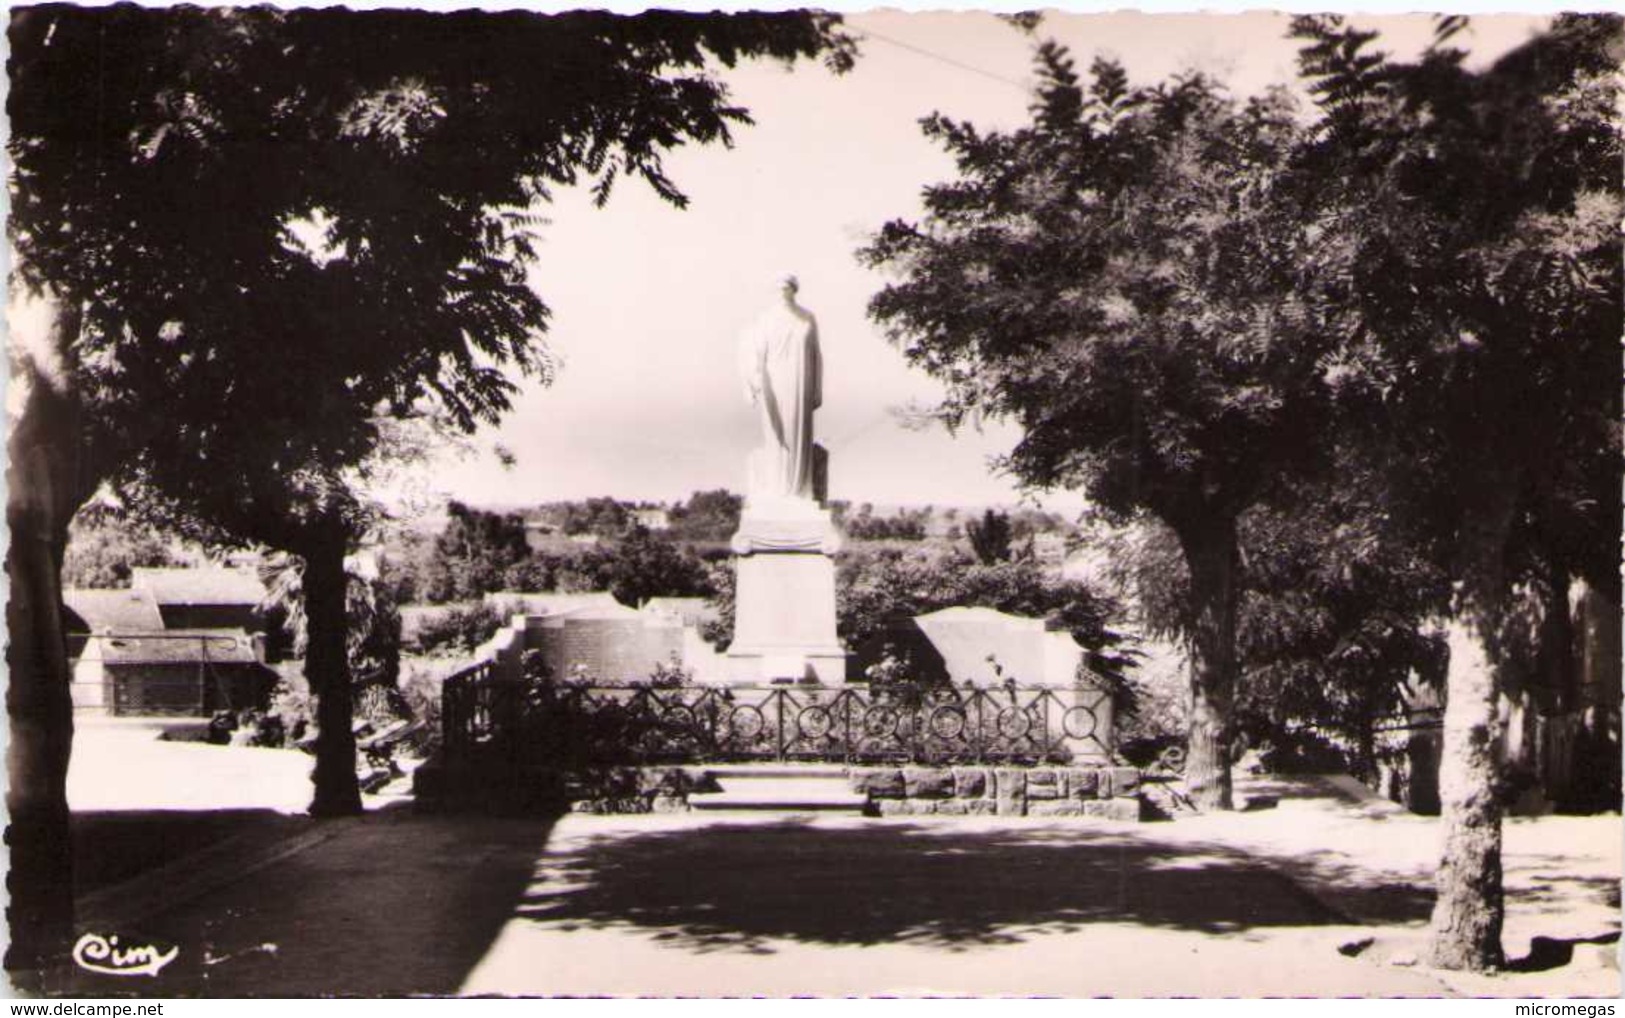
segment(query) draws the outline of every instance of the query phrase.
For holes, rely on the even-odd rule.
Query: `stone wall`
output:
[[[856,649],[848,661],[848,681],[865,682],[871,667],[898,650],[908,655],[913,678],[924,683],[995,689],[1012,680],[1024,689],[1049,689],[1062,711],[1059,734],[1073,761],[1103,764],[1112,756],[1115,706],[1109,686],[1086,666],[1084,648],[1066,631],[1053,627],[1043,619],[1019,616],[981,607],[955,607],[892,622]]]
[[[657,667],[683,658],[683,628],[680,621],[651,618],[630,609],[621,608],[616,610],[567,615],[559,619],[557,625],[545,625],[532,632],[532,647],[540,650],[553,675],[562,679],[583,672],[601,681],[620,682],[646,680]]]
[[[476,662],[484,662],[491,665],[494,677],[507,682],[517,682],[522,680],[522,655],[527,648],[526,637],[526,617],[516,615],[475,651],[474,658]]]
[[[1145,820],[1139,771],[1130,767],[907,767],[854,767],[847,770],[852,789],[869,795],[868,813],[884,817],[920,815],[963,816],[1093,817],[1127,821]],[[510,772],[495,780],[485,771],[435,760],[414,771],[414,792],[420,808],[430,811],[520,812],[537,814],[570,811],[596,813],[664,813],[689,811],[688,794],[719,789],[716,772],[704,765],[624,766],[569,773],[545,766]]]
[[[993,766],[915,767],[854,767],[849,774],[853,790],[866,793],[881,816],[914,815],[1090,816],[1136,821],[1142,818],[1139,771],[1131,767],[1100,766],[1084,767],[999,767]]]

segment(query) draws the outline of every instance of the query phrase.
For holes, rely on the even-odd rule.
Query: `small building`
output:
[[[650,531],[662,531],[670,529],[671,523],[669,511],[663,507],[633,509],[630,515],[634,524]]]
[[[91,633],[109,631],[127,631],[134,632],[163,630],[164,624],[158,606],[150,591],[131,589],[99,589],[72,588],[63,590],[63,600],[66,611],[64,622],[70,660],[78,659],[83,650]]]
[[[165,629],[241,629],[253,632],[264,632],[265,622],[260,607],[267,593],[254,570],[220,566],[192,568],[134,568],[131,577],[131,589],[149,593],[157,605]]]
[[[276,682],[276,673],[265,664],[262,640],[244,630],[101,631],[89,636],[74,667],[72,693],[75,710],[124,716],[208,716],[219,710],[259,709],[265,707]]]
[[[549,522],[537,520],[530,520],[525,523],[525,542],[532,553],[552,551],[558,543],[558,536],[557,527]]]

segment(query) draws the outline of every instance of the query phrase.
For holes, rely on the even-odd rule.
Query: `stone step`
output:
[[[755,777],[742,781],[729,777],[723,779],[721,792],[707,793],[690,793],[688,800],[690,806],[697,810],[796,810],[862,811],[867,803],[867,795],[851,790],[844,778],[771,778]]]
[[[703,771],[721,782],[798,779],[847,779],[847,769],[840,764],[754,763],[722,764],[706,766]]]

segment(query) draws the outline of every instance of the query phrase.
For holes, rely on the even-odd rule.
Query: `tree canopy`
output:
[[[1224,806],[1240,632],[1257,680],[1315,712],[1337,713],[1391,693],[1398,669],[1422,666],[1432,652],[1414,625],[1425,612],[1451,610],[1472,635],[1450,658],[1443,801],[1447,834],[1432,958],[1451,967],[1500,963],[1499,811],[1495,804],[1494,709],[1520,622],[1509,609],[1515,587],[1546,601],[1546,618],[1566,618],[1570,577],[1580,577],[1618,603],[1621,140],[1617,112],[1620,20],[1568,15],[1481,73],[1451,43],[1463,20],[1441,18],[1434,43],[1414,62],[1397,62],[1374,49],[1375,35],[1328,16],[1293,21],[1316,107],[1306,119],[1279,90],[1237,103],[1199,75],[1132,89],[1119,65],[1097,60],[1086,84],[1058,45],[1042,44],[1030,125],[990,134],[936,115],[924,126],[956,159],[958,179],[927,189],[925,218],[888,224],[861,257],[900,275],[870,305],[909,358],[948,383],[942,416],[953,424],[979,412],[1013,419],[1023,434],[1007,465],[1028,485],[1077,487],[1108,514],[1152,513],[1173,531],[1188,581],[1172,614],[1191,646],[1191,781],[1198,803]],[[1307,653],[1327,689],[1296,679]],[[1316,525],[1343,536],[1332,549]]]
[[[978,561],[984,565],[990,565],[1011,559],[1013,554],[1011,521],[1008,513],[987,509],[980,521],[968,520],[964,527],[965,535]]]
[[[1307,224],[1294,221],[1295,195],[1287,165],[1297,135],[1291,102],[1279,91],[1238,105],[1207,77],[1189,76],[1151,88],[1130,88],[1122,66],[1098,59],[1084,83],[1064,48],[1049,42],[1039,47],[1032,124],[1014,131],[986,133],[938,114],[924,121],[924,131],[955,156],[959,177],[925,189],[925,220],[889,222],[861,257],[904,276],[874,296],[870,309],[912,361],[948,382],[950,395],[939,411],[952,424],[978,412],[1012,418],[1023,432],[1008,464],[1020,480],[1039,487],[1082,486],[1097,504],[1123,513],[1149,506],[1173,523],[1242,508],[1285,456],[1307,454],[1306,423],[1316,417],[1313,314],[1291,286],[1310,246]]]
[[[218,539],[268,544],[306,557],[313,689],[348,689],[313,673],[342,664],[343,554],[366,527],[371,507],[358,491],[358,472],[390,451],[392,419],[423,415],[462,432],[507,410],[520,373],[547,377],[546,306],[528,280],[541,223],[536,213],[555,187],[589,181],[601,203],[621,176],[638,177],[678,206],[686,200],[661,168],[664,151],[688,143],[730,142],[730,127],[748,121],[707,67],[759,55],[789,60],[825,53],[838,68],[851,60],[834,18],[814,15],[646,16],[317,11],[42,7],[14,19],[11,101],[17,197],[11,226],[22,279],[77,305],[83,318],[71,361],[78,392],[95,410],[91,442],[141,511]],[[324,609],[340,639],[321,639]]]
[[[730,143],[732,127],[749,121],[706,68],[760,55],[787,60],[824,53],[839,68],[850,63],[852,49],[832,18],[806,15],[561,15],[116,7],[102,10],[44,5],[13,18],[10,111],[16,170],[11,225],[20,278],[31,287],[49,287],[85,311],[75,367],[103,440],[133,456],[159,487],[192,495],[194,463],[228,449],[275,480],[303,471],[323,479],[365,458],[379,443],[379,414],[433,412],[463,431],[506,410],[521,372],[547,377],[551,361],[539,342],[549,311],[527,280],[540,225],[536,212],[556,187],[588,182],[602,201],[621,177],[638,177],[678,206],[686,200],[663,171],[662,152],[687,143]],[[255,472],[223,471],[210,485],[236,484],[228,499],[269,530],[280,492],[255,489]],[[161,393],[166,415],[150,413]]]
[[[1464,53],[1447,45],[1455,24],[1445,21],[1437,43],[1415,64],[1397,63],[1372,50],[1372,38],[1333,18],[1298,18],[1294,30],[1309,42],[1303,62],[1325,117],[1317,143],[1306,155],[1335,185],[1320,193],[1329,245],[1348,296],[1326,320],[1338,337],[1339,356],[1330,371],[1349,418],[1384,455],[1394,494],[1435,560],[1465,580],[1466,533],[1491,504],[1508,500],[1513,572],[1527,573],[1540,555],[1560,557],[1567,569],[1614,593],[1618,590],[1619,359],[1621,258],[1616,232],[1621,210],[1621,142],[1616,105],[1621,23],[1613,18],[1571,15],[1478,75],[1463,68]]]
[[[1305,267],[1315,264],[1317,237],[1304,200],[1309,189],[1294,162],[1303,134],[1293,104],[1282,90],[1237,103],[1206,77],[1190,74],[1153,87],[1132,87],[1119,63],[1097,58],[1085,82],[1064,47],[1047,41],[1037,47],[1037,84],[1029,125],[990,133],[935,113],[922,126],[956,159],[957,179],[926,188],[923,220],[889,222],[859,257],[901,276],[873,297],[869,310],[912,361],[947,383],[940,414],[952,426],[978,413],[1011,419],[1022,433],[1005,466],[1028,486],[1080,488],[1099,508],[1122,517],[1148,509],[1177,534],[1190,569],[1193,713],[1189,770],[1195,797],[1205,806],[1229,807],[1230,704],[1235,681],[1236,521],[1246,508],[1316,461],[1327,403],[1320,361],[1327,344]]]
[[[749,58],[823,58],[840,71],[856,52],[835,16],[801,12],[725,16],[656,12],[633,18],[590,12],[557,15],[230,8],[42,5],[14,12],[10,26],[12,200],[9,227],[18,281],[57,306],[51,332],[13,372],[29,392],[12,438],[13,461],[31,472],[13,478],[7,518],[38,547],[11,558],[13,588],[31,593],[14,612],[11,696],[15,757],[13,806],[28,814],[13,842],[15,868],[33,874],[10,959],[32,965],[68,933],[69,910],[52,900],[67,821],[62,783],[72,728],[61,647],[50,623],[68,517],[106,479],[121,481],[133,505],[211,535],[300,553],[311,643],[308,666],[331,741],[318,745],[318,804],[331,783],[330,812],[356,809],[344,656],[344,551],[370,519],[355,474],[389,446],[392,420],[423,414],[458,432],[495,420],[509,405],[520,373],[547,378],[546,303],[529,285],[540,208],[556,187],[587,184],[602,203],[622,177],[638,178],[679,207],[686,199],[663,169],[663,153],[686,144],[727,143],[749,113],[732,103],[713,69]]]
[[[510,570],[530,558],[523,518],[518,515],[478,510],[454,500],[447,505],[447,525],[435,538],[420,581],[425,599],[436,602],[477,599],[484,594],[506,589]]]
[[[1416,62],[1397,62],[1372,48],[1374,37],[1334,17],[1295,18],[1293,31],[1307,42],[1301,61],[1323,115],[1303,162],[1329,183],[1317,197],[1335,289],[1326,323],[1339,351],[1327,371],[1359,439],[1379,451],[1391,510],[1415,536],[1423,556],[1453,581],[1455,616],[1467,632],[1449,660],[1441,789],[1446,835],[1433,922],[1432,961],[1447,968],[1492,968],[1501,965],[1500,807],[1496,798],[1498,704],[1515,640],[1512,593],[1520,584],[1547,598],[1547,615],[1567,618],[1569,577],[1583,577],[1617,604],[1621,470],[1620,420],[1621,253],[1617,230],[1623,210],[1618,67],[1625,45],[1619,17],[1564,15],[1542,34],[1475,74],[1449,42],[1461,19],[1442,19],[1434,44]]]

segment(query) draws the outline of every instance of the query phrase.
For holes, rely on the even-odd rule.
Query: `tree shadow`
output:
[[[1277,779],[1269,775],[1252,775],[1247,777],[1245,784],[1238,783],[1238,795],[1243,801],[1258,800],[1278,802],[1285,800],[1323,800],[1336,797],[1334,793],[1321,786],[1300,778]]]
[[[181,889],[167,905],[157,887],[156,906],[113,922],[106,928],[79,931],[119,936],[122,944],[179,947],[178,955],[155,979],[98,975],[69,967],[60,972],[50,993],[101,997],[132,994],[181,997],[454,995],[489,949],[531,883],[556,819],[426,815],[388,806],[359,817],[319,821],[297,816],[262,816],[255,810],[190,815],[180,811],[125,817],[85,817],[85,823],[117,838],[139,830],[144,840],[175,845],[206,830],[219,836],[196,857],[226,875],[196,894]],[[150,896],[169,870],[156,870],[131,884]],[[229,868],[239,851],[243,869],[234,875]]]
[[[1584,877],[1543,871],[1528,874],[1527,883],[1521,880],[1515,885],[1506,887],[1507,903],[1533,908],[1543,912],[1564,911],[1573,908],[1577,890],[1582,897],[1617,910],[1621,905],[1621,887],[1618,877]]]
[[[234,838],[260,836],[268,838],[291,833],[312,823],[309,817],[279,813],[268,809],[228,809],[224,810],[169,810],[83,811],[72,814],[70,824],[74,865],[74,891],[79,895],[109,887]]]
[[[1619,943],[1621,933],[1615,932],[1591,937],[1564,939],[1537,936],[1532,939],[1530,953],[1523,958],[1509,961],[1506,967],[1508,971],[1524,973],[1542,972],[1566,966],[1572,962],[1576,946],[1583,944],[1606,945]]]
[[[720,950],[771,953],[775,939],[857,946],[895,942],[954,949],[1021,942],[1036,935],[1077,932],[1088,924],[1127,924],[1227,935],[1257,928],[1348,924],[1350,920],[1303,889],[1285,868],[1224,845],[1165,842],[1148,833],[1128,836],[1078,824],[992,830],[963,825],[868,821],[864,826],[830,826],[789,819],[771,823],[730,822],[584,839],[545,861],[518,914],[562,931],[584,928],[644,929],[654,938],[697,952]],[[1397,888],[1386,902],[1387,914],[1411,919],[1427,915],[1428,895],[1413,888]]]

